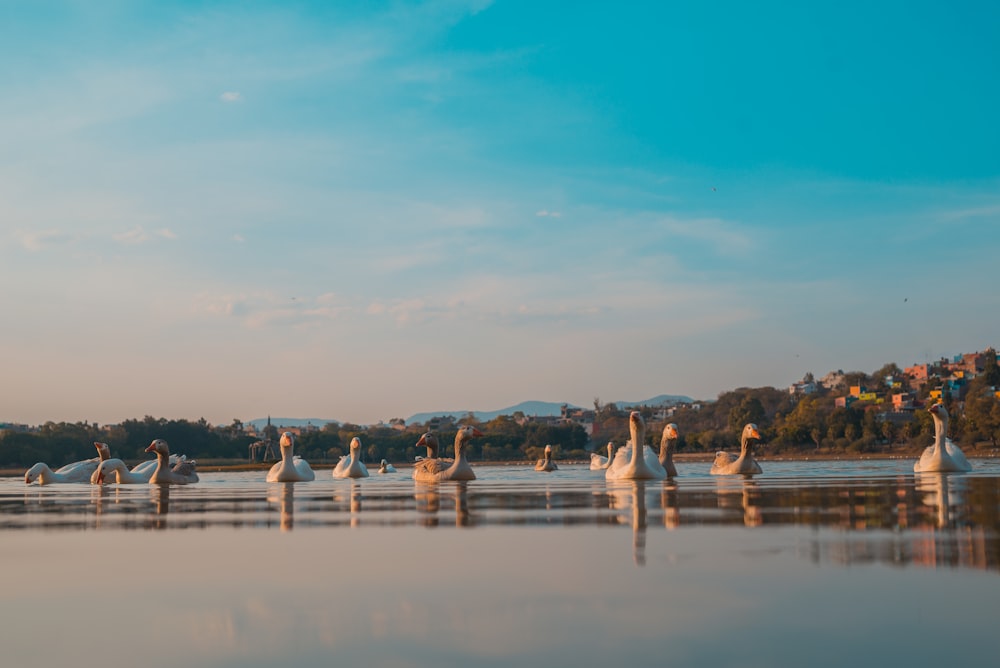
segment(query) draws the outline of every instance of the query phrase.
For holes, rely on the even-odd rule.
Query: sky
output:
[[[227,424],[271,415],[371,423],[426,411],[494,410],[529,400],[562,402],[637,401],[667,392],[708,400],[736,387],[787,386],[804,376],[918,363],[1000,345],[1000,4],[989,2],[791,2],[635,3],[445,0],[434,2],[106,2],[44,1],[0,4],[0,422],[115,422],[149,416]]]

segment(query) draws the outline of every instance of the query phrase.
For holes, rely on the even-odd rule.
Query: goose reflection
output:
[[[945,473],[922,473],[915,476],[915,487],[918,493],[923,493],[922,503],[926,506],[937,509],[936,526],[940,528],[954,527],[956,521],[952,515],[952,507],[961,505],[966,482],[963,476]]]
[[[362,497],[361,486],[359,483],[352,480],[351,487],[350,503],[351,519],[351,527],[358,527],[360,524],[360,519],[362,508]]]
[[[362,499],[361,484],[358,480],[350,479],[350,490],[346,493],[338,491],[334,494],[332,498],[334,502],[338,506],[338,510],[347,510],[349,513],[349,525],[353,528],[359,527],[361,523]],[[343,507],[346,501],[346,508]]]
[[[646,562],[645,550],[646,546],[647,515],[646,496],[646,480],[633,480],[623,481],[608,487],[609,505],[612,509],[626,510],[630,509],[630,514],[628,518],[619,515],[619,522],[628,521],[632,529],[632,551],[634,563],[638,566],[644,566]]]
[[[119,501],[119,491],[116,486],[100,485],[92,485],[90,489],[91,502],[95,509],[95,528],[101,529],[106,503],[113,503],[117,504]],[[108,501],[113,494],[114,501]]]
[[[163,529],[167,528],[167,516],[169,512],[170,490],[172,485],[162,484],[150,485],[150,496],[153,503],[154,513],[151,524],[153,529]]]
[[[663,519],[665,528],[670,529],[676,529],[680,524],[680,518],[678,500],[678,488],[676,482],[668,479],[663,485],[661,492],[661,507],[663,511]]]
[[[720,477],[715,479],[717,488],[718,504],[720,509],[740,508],[743,512],[743,524],[748,527],[756,527],[763,524],[763,513],[756,501],[759,490],[758,483],[750,477]]]
[[[279,508],[279,521],[280,531],[284,532],[293,530],[294,524],[294,482],[284,482],[271,484],[268,489],[267,500],[271,503],[277,503]]]
[[[427,527],[436,527],[440,525],[439,515],[441,507],[441,484],[429,484],[417,482],[415,486],[414,497],[418,524]],[[452,496],[455,512],[455,527],[470,527],[471,519],[468,504],[468,483],[464,481],[455,481]]]

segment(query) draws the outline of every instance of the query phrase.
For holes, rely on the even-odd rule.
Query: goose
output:
[[[195,483],[199,481],[195,460],[184,459],[171,467],[169,447],[166,441],[159,439],[154,439],[144,452],[155,452],[157,459],[156,467],[150,477],[149,484],[184,484]]]
[[[455,480],[474,480],[476,476],[466,457],[465,449],[469,440],[475,437],[482,437],[483,433],[474,427],[467,425],[460,428],[456,434],[454,444],[455,458],[449,465],[449,460],[437,459],[424,459],[414,464],[413,479],[418,481],[429,482]]]
[[[349,454],[341,457],[338,463],[332,471],[332,478],[356,478],[369,477],[369,473],[364,463],[360,461],[361,440],[357,437],[351,439]]]
[[[623,447],[615,455],[614,459],[605,474],[607,480],[661,480],[667,477],[666,471],[655,457],[650,458],[646,456],[644,443],[645,439],[645,422],[641,415],[638,411],[632,411],[629,419],[632,447]]]
[[[109,444],[98,442],[93,442],[98,452],[100,462],[90,479],[91,484],[102,484],[109,482],[132,483],[147,483],[157,465],[158,459],[144,460],[137,464],[129,470],[128,466],[120,459],[115,460],[121,463],[104,466],[104,462],[111,460]],[[187,456],[172,454],[169,457],[169,463],[171,467],[185,460]],[[131,476],[118,476],[117,472],[123,469],[127,473],[131,473]]]
[[[415,457],[415,461],[419,461],[423,459],[434,459],[438,457],[438,452],[439,444],[436,434],[432,431],[428,431],[421,436],[415,447],[426,447],[426,457],[418,455]]]
[[[280,438],[279,444],[281,455],[281,460],[273,465],[266,476],[266,482],[294,482],[311,481],[315,479],[315,474],[306,460],[298,456],[293,455],[294,443],[294,435],[286,430]]]
[[[558,466],[552,460],[552,449],[551,445],[547,444],[544,449],[544,458],[537,461],[535,467],[535,471],[549,472],[557,470]]]
[[[590,470],[603,470],[607,469],[613,459],[614,445],[613,441],[608,441],[606,448],[608,453],[606,457],[595,453],[590,454],[591,459]]]
[[[386,459],[383,458],[380,463],[380,466],[377,472],[382,474],[386,473],[392,473],[397,472],[395,468],[392,464],[388,463]]]
[[[937,403],[927,408],[934,421],[935,431],[935,443],[926,448],[919,459],[914,465],[914,472],[966,472],[971,471],[972,467],[961,450],[947,436],[948,422],[949,418],[947,410],[942,403]]]
[[[25,484],[30,484],[37,480],[39,485],[58,483],[87,483],[98,466],[100,460],[97,457],[68,464],[53,471],[45,462],[38,462],[24,473]]]
[[[122,484],[148,484],[155,469],[156,460],[152,460],[155,466],[145,467],[137,474],[134,469],[130,470],[123,460],[116,458],[110,458],[101,462],[95,474],[96,482],[93,477],[91,481],[100,484],[115,482]]]
[[[677,477],[677,471],[672,459],[676,442],[679,436],[677,425],[673,423],[669,423],[663,427],[658,461],[665,470],[668,477]]]
[[[94,442],[94,445],[98,453],[99,465],[94,470],[90,477],[90,484],[99,484],[103,483],[103,478],[101,475],[101,465],[105,461],[111,458],[109,445],[102,442]]]
[[[75,483],[94,482],[100,462],[110,458],[110,449],[108,445],[100,442],[93,442],[98,452],[98,457],[79,461],[68,464],[54,471],[45,463],[37,463],[25,472],[25,483],[29,484],[37,479],[40,485],[55,483]]]
[[[710,470],[710,474],[759,474],[763,471],[753,456],[751,440],[760,440],[759,430],[754,423],[747,423],[741,432],[741,453],[737,459],[732,455],[723,451],[717,452],[715,459]]]

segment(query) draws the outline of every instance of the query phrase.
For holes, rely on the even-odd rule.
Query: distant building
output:
[[[915,396],[909,392],[904,392],[902,393],[895,393],[891,395],[893,410],[897,412],[912,411],[915,407]]]
[[[789,393],[794,396],[811,394],[817,392],[818,388],[816,382],[810,382],[802,381],[792,384],[789,388]]]
[[[826,374],[819,382],[820,386],[828,390],[836,390],[843,386],[845,376],[842,370],[832,371]]]

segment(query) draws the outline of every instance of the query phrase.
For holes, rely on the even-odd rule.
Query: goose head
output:
[[[111,477],[113,483],[115,478],[115,472],[119,467],[121,463],[121,460],[106,459],[101,461],[98,467],[97,474],[97,479],[99,484],[104,484],[106,478]]]
[[[383,458],[382,460],[381,458],[380,466],[383,468],[387,467],[388,463],[387,460]]]
[[[928,411],[936,420],[947,421],[949,416],[944,404],[939,402],[927,408]]]
[[[741,445],[744,449],[748,448],[752,444],[751,441],[759,441],[761,437],[757,425],[748,422],[743,429],[741,436]]]
[[[642,448],[645,441],[645,422],[641,414],[637,411],[630,412],[629,425],[633,448]]]
[[[613,441],[609,441],[606,446],[608,454],[608,458],[611,459],[613,454],[614,448],[614,443]]]
[[[98,452],[99,458],[102,461],[106,460],[110,458],[110,448],[107,443],[99,442],[94,442],[94,445]]]
[[[162,439],[154,439],[151,443],[145,450],[144,452],[154,452],[158,455],[169,457],[169,448],[167,442]]]
[[[353,437],[350,443],[350,450],[352,455],[360,451],[361,447],[361,441],[359,437]]]
[[[416,444],[416,447],[426,447],[428,450],[428,456],[434,458],[438,457],[437,456],[439,444],[436,434],[432,431],[428,431],[422,435]]]
[[[456,451],[464,451],[468,441],[475,437],[482,437],[483,433],[478,429],[470,425],[467,425],[460,428],[456,434],[455,443]]]
[[[666,451],[671,452],[674,450],[674,445],[679,437],[678,426],[674,423],[669,423],[664,426],[661,438],[661,448],[666,447]]]
[[[30,484],[39,478],[45,467],[44,463],[37,463],[25,472],[25,484]]]
[[[289,448],[293,448],[295,440],[294,435],[290,432],[285,431],[281,436],[279,441],[279,445],[282,449]]]

